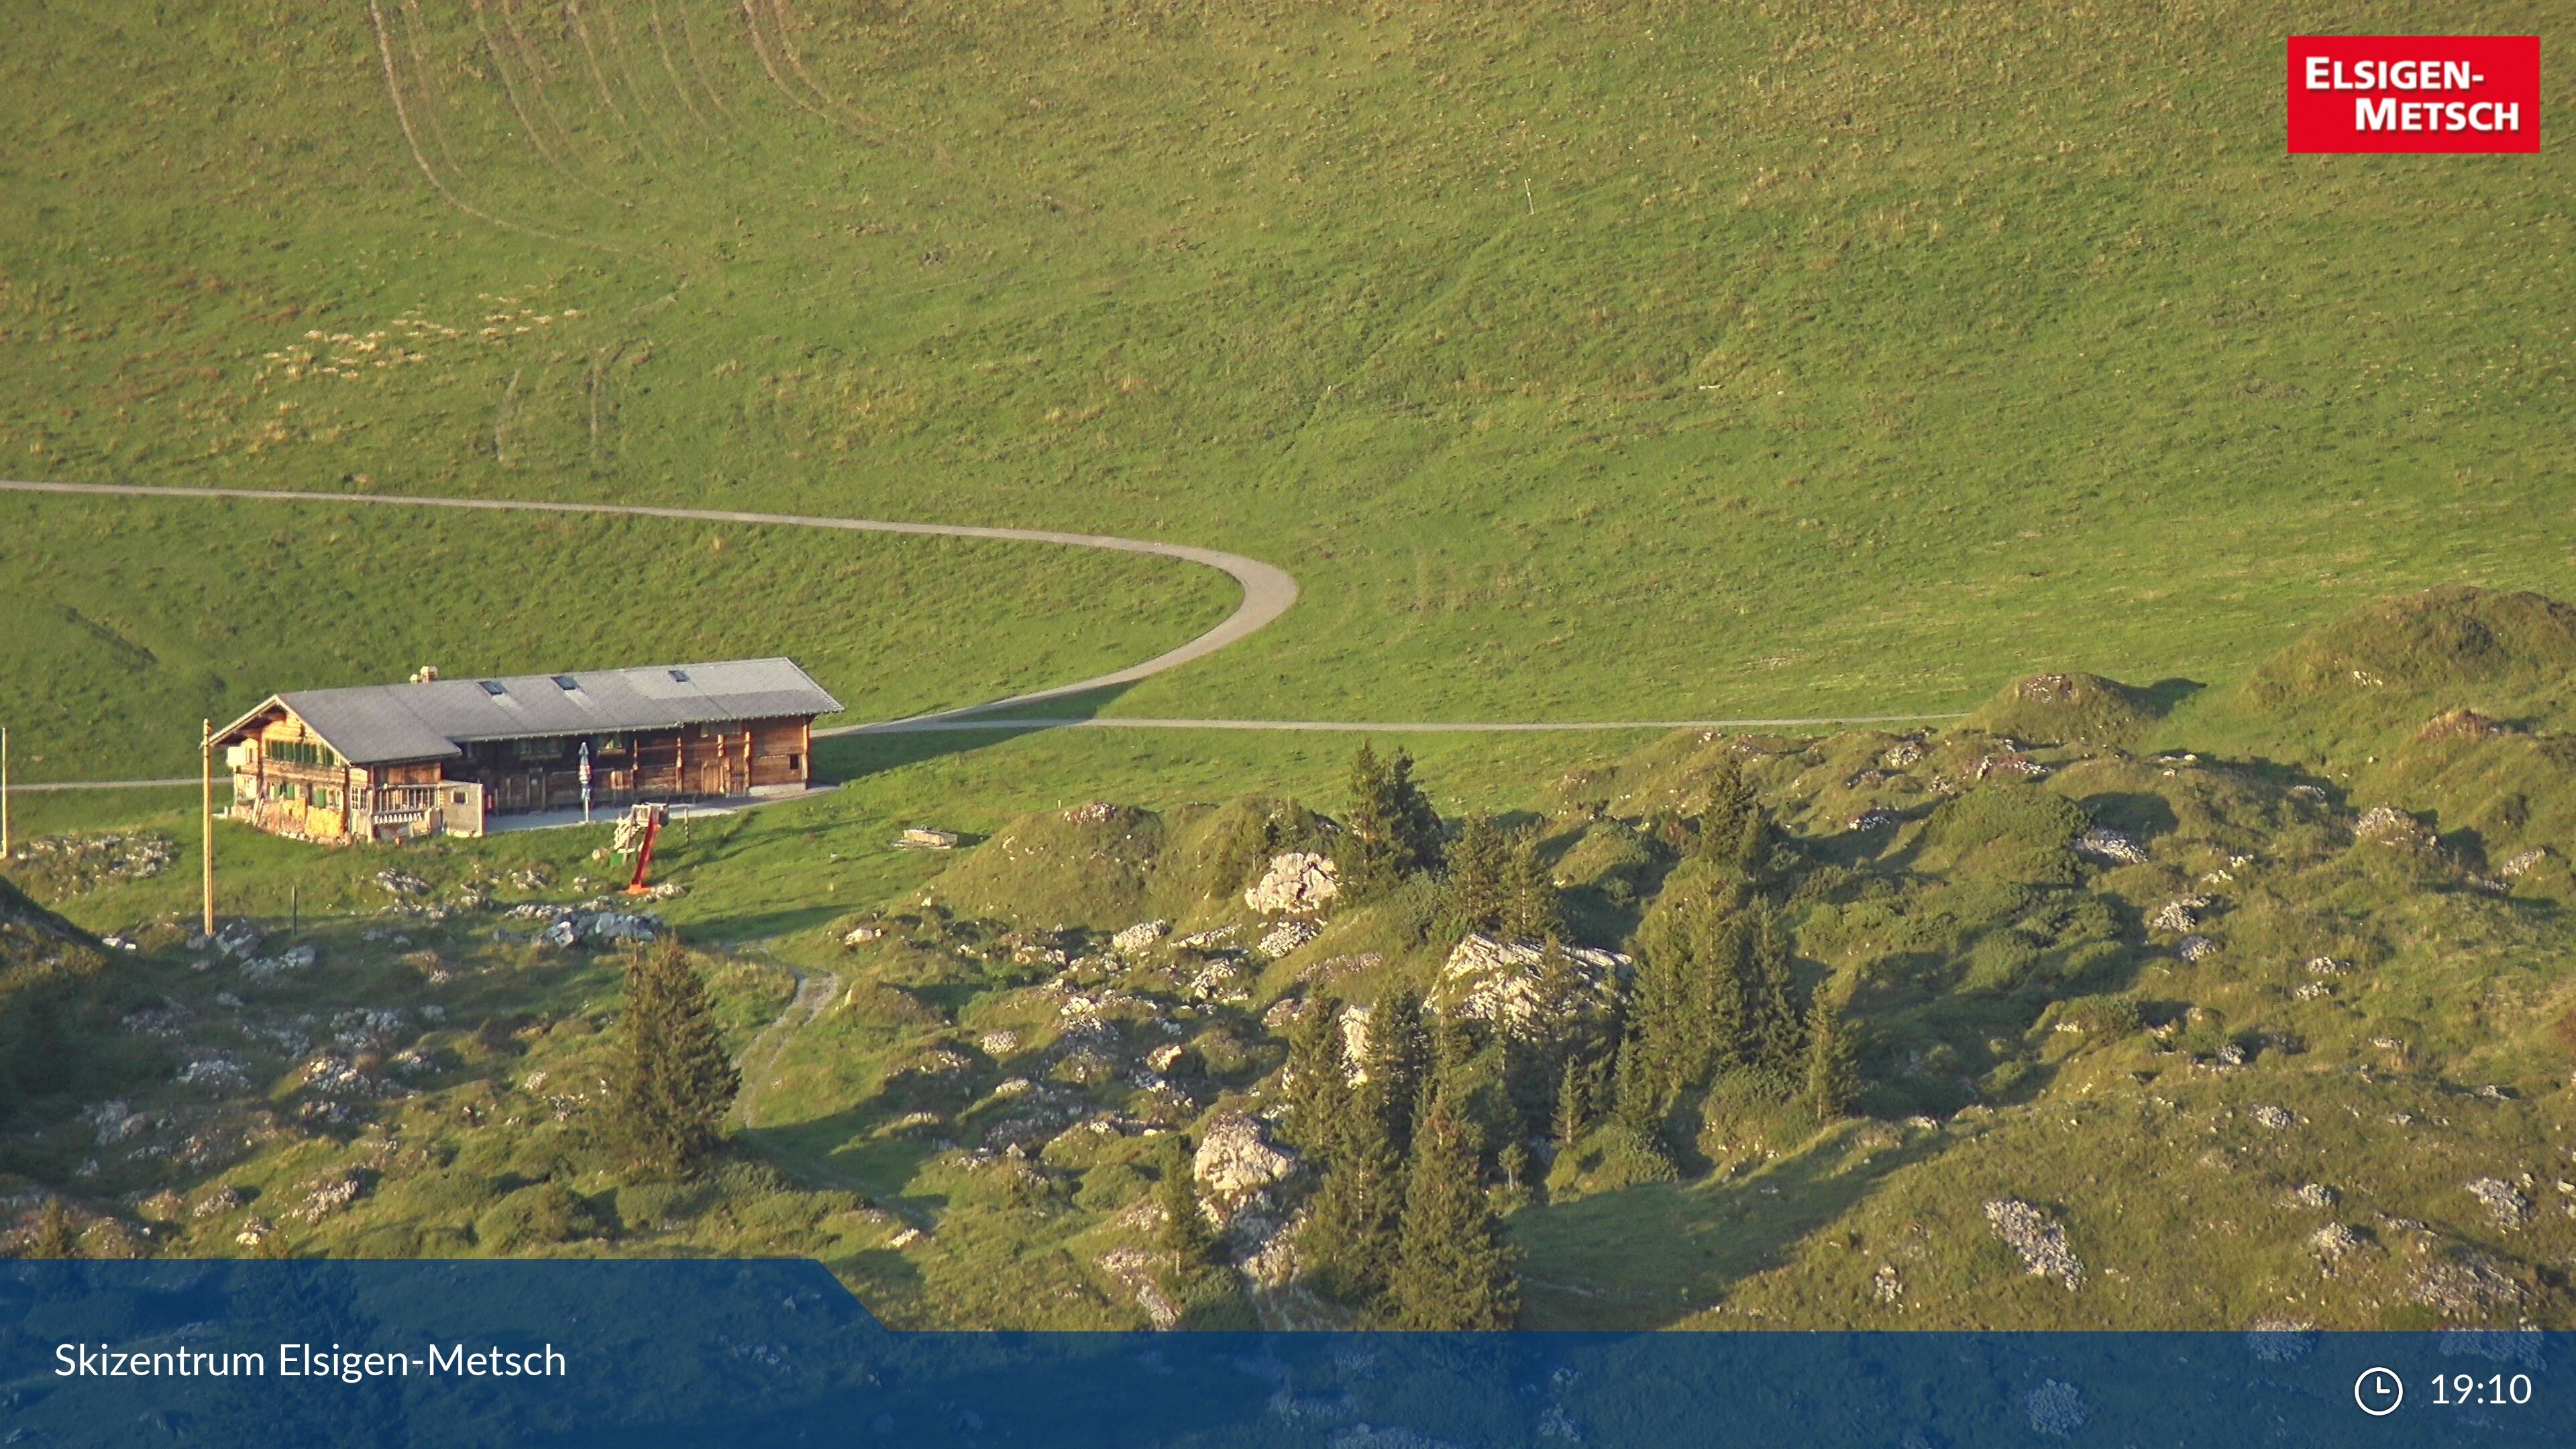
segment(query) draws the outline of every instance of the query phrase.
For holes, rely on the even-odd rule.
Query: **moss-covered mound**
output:
[[[2008,686],[1965,720],[1966,726],[1996,735],[2045,744],[2127,745],[2139,740],[2166,712],[2150,692],[2103,676],[2086,673],[2046,673],[2026,677]]]
[[[2238,686],[2218,692],[2188,722],[2189,733],[2203,745],[2244,749],[2295,762],[2356,767],[2420,734],[2481,734],[2576,725],[2576,709],[2566,682],[2576,675],[2576,607],[2535,593],[2453,586],[2376,602],[2321,628],[2265,660]]]
[[[1019,817],[980,845],[942,876],[938,894],[961,915],[1011,920],[1054,927],[1086,926],[1111,931],[1136,921],[1146,913],[1150,879],[1163,854],[1168,828],[1163,814],[1127,805],[1097,802]]]

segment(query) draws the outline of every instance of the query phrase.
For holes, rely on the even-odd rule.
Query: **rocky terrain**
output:
[[[823,1258],[894,1322],[961,1325],[1314,1325],[1362,1320],[1316,1284],[1309,1222],[1329,1173],[1292,1115],[1291,1044],[1322,1009],[1354,1083],[1391,992],[1478,1053],[1483,1187],[1517,1251],[1522,1323],[1534,1326],[2508,1327],[2576,1320],[2576,880],[2568,867],[2576,769],[2554,680],[2576,679],[2576,626],[2549,600],[2454,591],[2368,609],[2203,698],[2069,675],[2013,683],[1984,714],[1946,730],[1797,736],[1692,731],[1540,781],[1500,824],[1449,821],[1449,867],[1355,892],[1345,802],[1091,803],[1029,815],[948,856],[926,887],[799,935],[790,968],[745,951],[704,958],[736,1043],[759,1041],[759,1109],[736,1134],[738,1161],[695,1185],[621,1182],[599,1155],[593,1128],[620,947],[661,927],[570,882],[385,874],[374,913],[288,940],[271,921],[140,929],[119,950],[24,907],[11,991],[52,971],[86,1070],[37,1089],[4,1138],[15,1211],[65,1195],[98,1252],[800,1252]],[[1672,959],[1711,930],[1740,928],[1782,963],[1782,1049],[1814,1053],[1827,1003],[1850,1080],[1825,1090],[1759,1053],[1632,1102],[1622,1054],[1671,1026]],[[1537,865],[1548,928],[1518,935],[1463,898],[1467,838],[1485,828]],[[1164,1184],[1179,1170],[1216,1246],[1216,1279],[1175,1278]]]

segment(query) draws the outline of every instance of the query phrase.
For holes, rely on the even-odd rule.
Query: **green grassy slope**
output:
[[[1525,1327],[2188,1327],[2568,1324],[2576,1207],[2576,939],[2568,929],[2576,780],[2548,681],[2569,669],[2550,600],[2447,591],[2367,606],[2253,665],[2245,688],[2175,716],[2243,731],[2228,752],[2151,753],[2087,741],[2018,746],[1969,721],[1944,732],[1424,740],[1421,776],[1450,815],[1491,808],[1534,828],[1578,942],[1652,952],[1651,914],[1705,886],[1713,863],[1680,856],[1673,833],[1739,765],[1782,832],[1764,876],[1791,933],[1799,990],[1839,993],[1863,1085],[1840,1120],[1740,1076],[1681,1093],[1657,1122],[1654,1173],[1599,1131],[1567,1153],[1534,1141],[1545,1188],[1497,1189],[1521,1250]],[[605,829],[328,852],[224,828],[225,909],[319,953],[314,965],[266,972],[188,945],[196,861],[189,847],[65,852],[54,829],[100,812],[44,797],[22,821],[40,843],[7,872],[78,923],[137,943],[90,952],[50,1023],[87,1075],[28,1081],[0,1151],[0,1187],[66,1191],[91,1252],[400,1254],[793,1253],[820,1258],[892,1321],[921,1326],[1139,1326],[1153,1127],[1276,1102],[1286,1004],[1431,983],[1448,951],[1427,882],[1327,916],[1315,938],[1268,949],[1239,888],[1261,857],[1236,831],[1269,813],[1237,785],[1338,808],[1347,739],[1061,731],[943,752],[920,736],[838,742],[852,787],[667,835],[661,873],[687,891],[655,906],[699,947],[745,1079],[735,1162],[689,1186],[624,1180],[599,1145],[596,1089],[616,1006],[612,958],[531,946],[513,904],[593,895]],[[2403,723],[2478,682],[2530,703],[2523,730],[2421,733]],[[2075,1269],[2036,1277],[1988,1219],[2012,1201],[2061,1228]],[[2001,693],[2028,737],[2140,694],[2097,679],[2077,698]],[[964,831],[960,854],[893,850],[907,823]],[[1147,916],[1174,923],[1161,944],[1112,956],[1108,934]],[[1265,1324],[1323,1322],[1293,1290],[1258,1300]],[[178,837],[185,811],[142,799],[133,826]],[[2071,848],[2088,824],[2126,835],[2125,859]],[[395,863],[428,891],[396,899],[374,876]],[[2378,661],[2382,685],[2351,681],[2344,658]]]
[[[651,520],[409,512],[383,506],[0,495],[0,528],[24,544],[0,554],[0,587],[13,627],[0,659],[18,780],[175,777],[195,770],[197,721],[210,709],[219,725],[273,691],[398,680],[426,662],[452,677],[714,658],[792,655],[862,721],[975,703],[1103,673],[1151,656],[1219,622],[1241,594],[1214,569],[1092,549]]]
[[[2437,582],[2544,585],[2571,546],[2562,450],[2531,421],[2568,411],[2566,159],[2281,156],[2278,39],[2316,19],[2285,5],[2031,11],[2027,7],[1082,3],[801,8],[784,0],[606,0],[580,8],[385,0],[318,19],[278,6],[189,11],[118,1],[28,6],[0,69],[0,181],[20,205],[0,235],[0,462],[15,475],[644,499],[1122,531],[1237,548],[1290,568],[1306,601],[1263,638],[1118,702],[1134,713],[1626,717],[1967,707],[2016,666],[2209,679],[2361,597]],[[109,547],[73,512],[28,524],[33,545],[82,573]],[[2553,33],[2549,7],[2505,2],[2444,11],[2445,28]],[[100,700],[104,708],[205,714],[204,685]],[[2376,5],[2337,17],[2359,30],[2421,29],[2422,12]],[[256,607],[242,581],[209,580],[211,606]]]

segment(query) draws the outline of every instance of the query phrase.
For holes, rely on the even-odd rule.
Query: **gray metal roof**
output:
[[[555,675],[531,675],[296,691],[275,696],[218,737],[231,738],[275,703],[292,711],[343,758],[360,765],[454,757],[470,742],[669,728],[682,725],[837,713],[843,707],[789,658],[653,666]]]

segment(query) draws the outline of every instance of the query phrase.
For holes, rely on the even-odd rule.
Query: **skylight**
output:
[[[568,692],[577,690],[581,687],[575,677],[567,675],[553,676],[553,682],[561,689]]]
[[[482,689],[489,695],[495,697],[500,697],[506,694],[505,687],[497,680],[484,680],[479,682]]]
[[[673,668],[667,671],[673,682],[684,683],[689,682],[689,676],[685,670]]]

